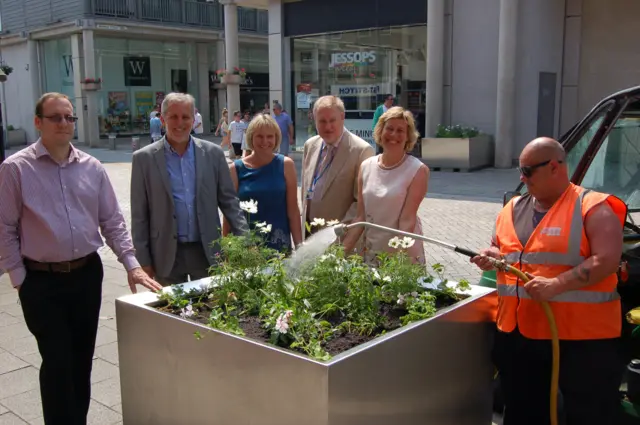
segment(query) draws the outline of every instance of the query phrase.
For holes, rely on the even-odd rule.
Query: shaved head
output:
[[[522,156],[531,156],[535,158],[555,159],[559,161],[565,161],[566,153],[562,145],[554,139],[547,137],[541,137],[533,140],[526,145],[521,155]]]
[[[564,192],[570,183],[567,166],[565,161],[566,157],[566,153],[562,145],[557,141],[548,137],[541,137],[533,140],[526,145],[520,156],[519,161],[521,177],[521,181],[526,184],[529,193],[543,205],[550,207]]]

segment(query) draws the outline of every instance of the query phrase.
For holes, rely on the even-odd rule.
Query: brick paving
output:
[[[516,170],[489,170],[469,173],[433,172],[430,181],[429,194],[420,207],[419,214],[423,222],[425,235],[460,246],[476,250],[486,246],[490,237],[495,217],[501,207],[502,193],[515,187],[518,177]],[[35,341],[25,325],[21,309],[17,302],[17,292],[10,286],[7,276],[1,276],[0,281],[0,425],[19,424],[43,424],[38,382],[38,371],[40,359]],[[115,318],[115,299],[129,293],[125,272],[107,247],[100,249],[105,268],[105,277],[103,287],[103,298],[92,379],[92,400],[88,425],[109,425],[122,423],[116,325]],[[115,151],[100,149],[85,149],[105,163],[127,221],[130,221],[129,190],[131,152],[123,148]],[[425,245],[429,262],[444,264],[446,276],[452,279],[466,278],[473,283],[479,279],[480,273],[465,257],[437,246]],[[299,170],[300,156],[296,153],[295,157]]]

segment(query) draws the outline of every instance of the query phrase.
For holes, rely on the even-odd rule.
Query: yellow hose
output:
[[[550,421],[551,425],[558,425],[557,406],[559,379],[560,353],[558,332],[554,316],[549,304],[543,301],[539,303],[543,309],[550,327],[552,347],[552,367],[550,393]],[[530,281],[530,278],[524,273],[513,266],[502,263],[500,266],[505,269],[506,272],[511,273],[517,276],[526,283]]]

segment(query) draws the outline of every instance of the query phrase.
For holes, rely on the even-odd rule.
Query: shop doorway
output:
[[[181,93],[187,93],[188,89],[188,85],[187,70],[179,69],[171,69],[171,87],[173,91]]]

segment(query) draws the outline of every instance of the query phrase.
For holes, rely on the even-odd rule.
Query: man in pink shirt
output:
[[[126,269],[131,292],[136,292],[136,285],[140,284],[152,290],[158,290],[162,287],[144,272],[136,259],[132,242],[112,186],[104,168],[98,160],[71,145],[77,118],[67,97],[58,93],[46,93],[36,104],[35,125],[42,136],[37,142],[11,156],[0,165],[0,269],[8,273],[13,286],[18,290],[26,324],[36,338],[41,356],[40,384],[44,418],[46,424],[85,424],[90,401],[90,378],[102,293],[103,267],[97,251],[103,244],[101,233]]]

